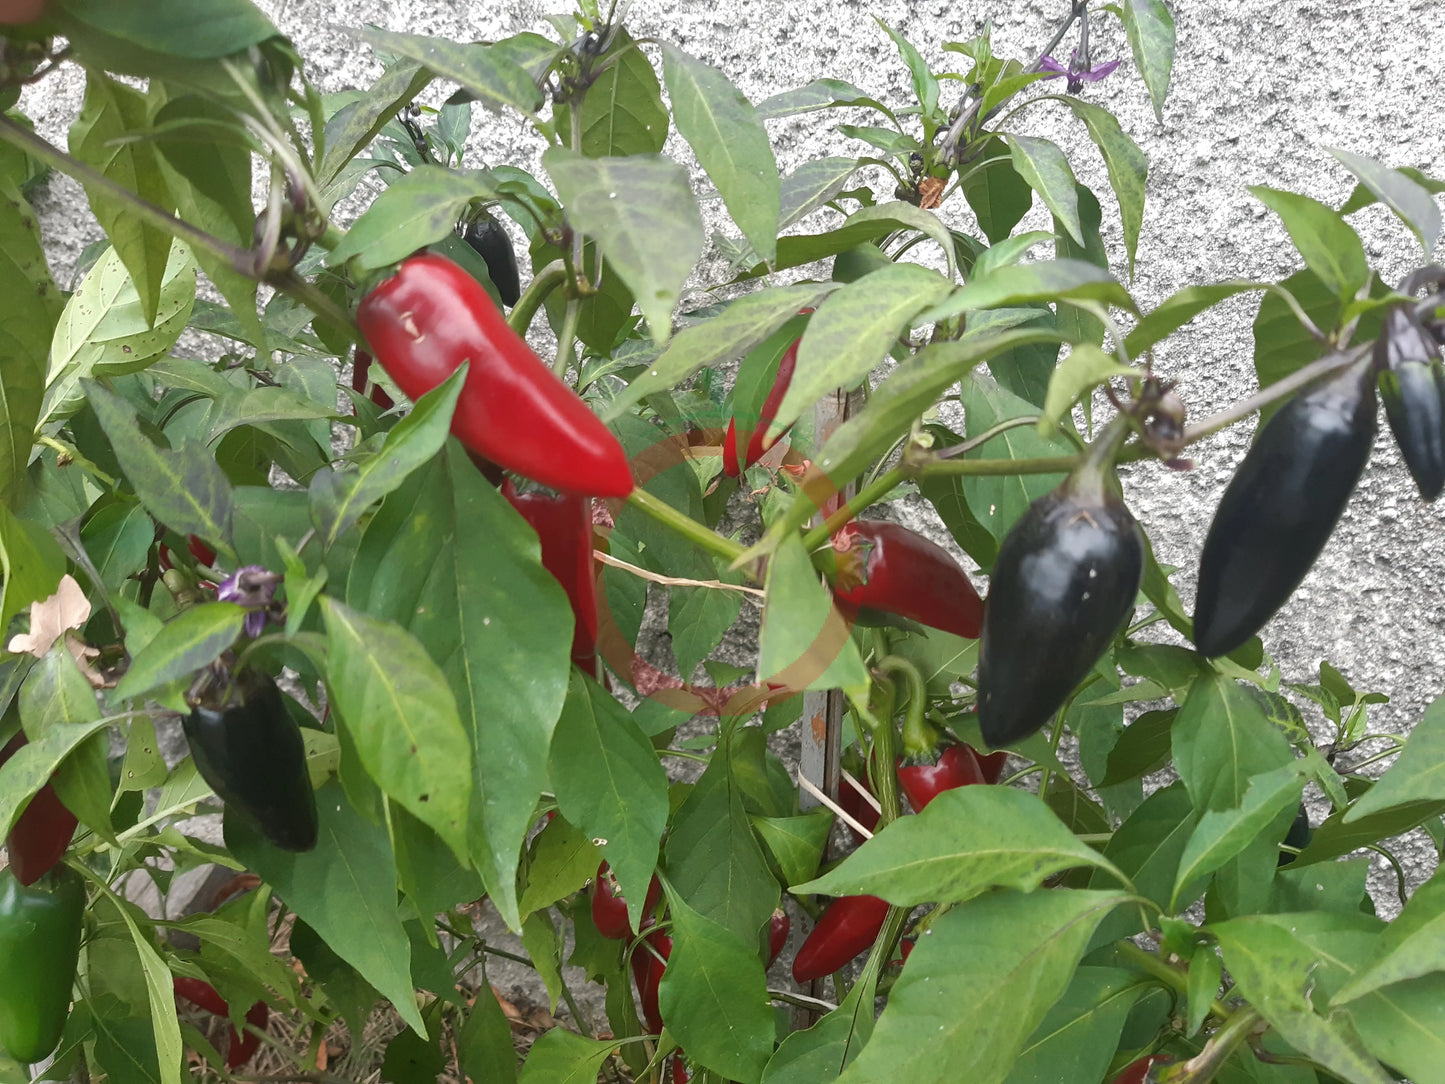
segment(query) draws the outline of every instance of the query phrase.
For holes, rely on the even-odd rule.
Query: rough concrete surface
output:
[[[1445,176],[1439,126],[1445,89],[1445,6],[1431,0],[1230,0],[1224,4],[1175,1],[1179,51],[1162,122],[1156,120],[1117,23],[1103,12],[1093,15],[1095,57],[1126,59],[1117,74],[1086,89],[1086,97],[1111,109],[1149,158],[1148,200],[1132,292],[1145,311],[1186,286],[1237,277],[1278,280],[1301,264],[1279,220],[1245,190],[1264,183],[1340,204],[1354,180],[1324,149],[1327,145]],[[1403,731],[1445,687],[1445,503],[1422,506],[1386,430],[1340,527],[1309,578],[1263,634],[1287,681],[1314,681],[1320,660],[1330,659],[1358,688],[1388,693],[1392,702],[1371,710],[1375,724]],[[943,42],[970,37],[991,16],[996,53],[1030,57],[1067,12],[1068,0],[786,3],[636,0],[627,21],[634,34],[662,37],[724,70],[753,102],[821,76],[846,77],[895,107],[908,101],[908,74],[873,15],[904,33],[937,66]],[[370,52],[340,29],[373,23],[389,29],[475,41],[541,27],[541,16],[567,10],[563,0],[512,0],[466,4],[416,0],[260,0],[261,5],[293,39],[323,91],[364,86],[381,70]],[[1180,474],[1149,463],[1126,470],[1127,498],[1153,538],[1160,561],[1181,568],[1175,583],[1192,606],[1194,570],[1212,510],[1252,435],[1252,423],[1232,428],[1190,449],[1196,469]],[[1251,326],[1258,295],[1242,295],[1203,315],[1155,350],[1156,368],[1175,379],[1196,420],[1254,391]],[[1127,277],[1117,212],[1101,161],[1080,124],[1061,106],[1045,103],[1024,109],[1019,124],[1066,147],[1080,179],[1100,195],[1105,236],[1116,275]],[[46,242],[58,280],[65,284],[80,248],[99,234],[75,183],[57,177],[39,200]],[[782,171],[813,157],[868,151],[833,131],[845,113],[822,113],[769,123]],[[469,162],[510,162],[536,169],[541,144],[520,119],[476,112]],[[1354,216],[1374,266],[1392,283],[1420,262],[1418,247],[1404,227],[1378,205]],[[83,80],[73,67],[26,92],[21,104],[59,144],[79,105]],[[1417,840],[1404,849],[1412,883],[1434,872],[1433,848]],[[941,212],[950,224],[970,229],[973,220],[960,199]],[[880,198],[889,198],[893,182],[877,169],[870,177]],[[1048,218],[1037,204],[1024,228],[1048,227]],[[1383,911],[1389,907],[1390,881],[1373,885]],[[691,164],[686,146],[674,135],[668,152]]]

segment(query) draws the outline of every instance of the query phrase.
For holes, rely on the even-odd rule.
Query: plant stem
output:
[[[573,297],[567,301],[562,327],[558,335],[558,351],[553,366],[553,371],[559,378],[564,379],[573,362],[575,355],[575,341],[580,318],[580,299]]]
[[[956,476],[988,476],[1063,473],[1069,473],[1080,461],[1080,456],[1056,456],[1011,460],[1007,459],[973,460],[950,459],[931,462],[919,468],[916,473],[919,477]]]
[[[255,278],[252,251],[228,243],[173,215],[162,207],[144,199],[69,155],[7,117],[0,116],[0,138],[26,152],[35,158],[78,181],[89,190],[103,190],[106,195],[126,204],[130,212],[146,223],[196,248],[200,248],[228,261],[236,272]]]
[[[1141,949],[1128,939],[1115,942],[1115,952],[1127,962],[1162,982],[1179,994],[1188,997],[1188,982],[1186,974],[1162,961],[1154,954]],[[1211,1003],[1211,1013],[1223,1020],[1228,1021],[1240,1014],[1234,1012],[1214,998]]]
[[[1183,1064],[1182,1068],[1184,1075],[1176,1079],[1188,1080],[1192,1084],[1208,1084],[1239,1047],[1248,1039],[1263,1018],[1253,1007],[1246,1007],[1230,1015],[1223,1027],[1210,1038],[1201,1052]]]
[[[821,524],[807,533],[804,538],[804,545],[810,552],[827,542],[834,532],[855,518],[857,514],[888,493],[909,476],[902,467],[895,467],[882,475],[862,490],[830,516]]]
[[[744,553],[743,547],[719,535],[638,486],[627,498],[628,502],[658,522],[722,560],[731,563]]]
[[[525,336],[538,309],[549,294],[566,280],[567,272],[563,260],[555,260],[537,272],[507,316],[507,323],[518,335]]]

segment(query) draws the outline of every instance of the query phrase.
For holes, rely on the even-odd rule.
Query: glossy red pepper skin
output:
[[[672,1065],[672,1078],[673,1084],[688,1084],[690,1077],[684,1060],[681,1053],[674,1055]]]
[[[986,784],[993,785],[998,783],[1002,777],[1006,764],[1008,754],[1006,750],[1000,750],[987,755],[980,754],[977,750],[972,750]]]
[[[56,866],[67,850],[78,824],[77,818],[62,803],[52,784],[48,782],[34,796],[15,822],[6,840],[10,866],[20,884],[29,887]],[[26,744],[26,735],[21,730],[0,751],[0,766]]]
[[[358,347],[355,351],[351,385],[352,389],[360,393],[365,393],[369,380],[369,373],[372,357],[368,352]],[[394,405],[394,401],[380,386],[373,386],[369,397],[371,401],[383,410],[390,410]]]
[[[865,793],[844,778],[839,784],[838,801],[841,808],[866,829],[871,832],[875,829],[881,816],[880,810],[865,797]],[[855,842],[862,844],[865,838],[850,825],[846,825]]]
[[[229,1005],[209,982],[189,977],[173,976],[173,987],[175,995],[189,1001],[214,1015],[225,1019],[229,1019]],[[261,1038],[250,1032],[239,1032],[232,1026],[228,1032],[228,1043],[225,1056],[227,1069],[234,1070],[246,1064],[258,1049]],[[269,1017],[269,1008],[264,1001],[258,1001],[248,1010],[245,1018],[247,1023],[259,1029],[264,1029]]]
[[[660,1033],[663,1027],[658,998],[659,985],[672,949],[672,938],[664,932],[656,931],[646,935],[645,941],[662,957],[661,961],[644,945],[639,945],[632,955],[631,965],[642,1008],[642,1019],[650,1033]]]
[[[736,417],[730,420],[723,447],[723,470],[728,477],[737,477],[766,453],[764,440],[790,385],[796,366],[800,338],[791,344],[780,359],[777,375],[760,411],[755,428],[748,428],[746,423],[740,428]],[[738,456],[738,445],[745,442],[745,458],[740,462]],[[790,430],[790,426],[777,436],[779,440]]]
[[[373,290],[358,307],[358,323],[375,357],[403,392],[414,399],[441,384],[465,360],[471,365],[453,417],[452,431],[465,446],[504,468],[569,494],[625,498],[634,488],[629,462],[621,444],[580,398],[550,370],[510,327],[483,287],[455,263],[437,256],[423,254],[404,261],[396,274]]]
[[[920,813],[939,793],[965,785],[982,784],[986,782],[982,769],[971,748],[965,744],[953,744],[944,749],[935,763],[927,764],[903,765],[897,771],[899,783],[915,813]]]
[[[519,494],[509,485],[504,485],[503,492],[507,499],[537,533],[541,544],[542,565],[561,585],[567,593],[574,615],[574,632],[572,644],[572,660],[581,669],[595,678],[600,676],[597,641],[599,623],[596,569],[593,553],[593,530],[590,499],[568,494],[552,496],[537,492]]]
[[[899,525],[880,521],[866,521],[847,525],[834,535],[834,548],[843,554],[855,549],[862,549],[862,567],[851,583],[835,586],[834,597],[841,610],[864,613],[871,611],[893,614],[967,638],[978,638],[983,623],[984,603],[964,571],[945,549],[923,536]]]
[[[599,868],[591,890],[591,910],[594,923],[599,931],[606,937],[617,940],[631,939],[634,935],[628,919],[626,902],[619,890],[607,863],[603,862]],[[644,915],[650,914],[660,900],[662,891],[660,882],[655,875],[650,882],[644,905]]]
[[[796,982],[803,983],[834,973],[872,945],[883,926],[889,907],[887,902],[875,896],[863,895],[837,898],[828,905],[796,955],[793,964],[793,975]]]
[[[786,911],[781,908],[776,908],[770,919],[769,926],[769,954],[766,967],[771,967],[785,946],[790,933],[791,921]]]

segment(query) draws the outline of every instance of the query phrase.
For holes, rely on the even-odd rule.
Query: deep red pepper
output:
[[[369,370],[373,358],[368,352],[358,347],[355,351],[351,387],[359,393],[365,393],[369,380]],[[381,387],[373,385],[370,395],[371,401],[383,410],[390,410],[395,402]]]
[[[607,863],[603,862],[599,867],[591,892],[591,908],[594,924],[605,937],[618,940],[631,939],[634,935],[628,919],[627,906]],[[662,891],[660,882],[655,875],[650,882],[644,905],[644,914],[650,914],[660,899]]]
[[[987,755],[980,754],[977,750],[972,750],[982,773],[984,783],[992,785],[998,783],[1002,777],[1008,754],[1006,750],[1000,750]]]
[[[509,485],[503,485],[503,492],[507,499],[537,533],[541,544],[542,565],[561,585],[567,593],[574,615],[574,632],[572,644],[572,660],[581,669],[595,678],[600,676],[596,642],[599,627],[596,567],[593,551],[593,530],[590,499],[568,494],[551,496],[538,492],[519,494]]]
[[[873,895],[839,897],[829,904],[797,953],[793,965],[793,976],[799,984],[823,977],[837,971],[873,944],[885,922],[889,906],[886,901]]]
[[[740,429],[735,416],[729,423],[723,446],[723,472],[730,477],[737,477],[767,452],[764,442],[767,432],[790,385],[796,363],[800,339],[794,341],[782,355],[774,383],[763,404],[755,428],[749,429],[746,422]],[[746,442],[745,460],[739,462],[737,450],[739,442]],[[778,440],[789,431],[790,425],[778,435]]]
[[[651,1033],[660,1033],[663,1027],[658,1000],[659,985],[672,949],[672,938],[661,930],[646,934],[645,943],[638,945],[631,958],[631,965],[641,1004],[643,1021]],[[656,955],[649,948],[656,949]]]
[[[786,911],[781,908],[776,908],[770,919],[769,928],[769,954],[767,965],[770,968],[786,944],[791,928],[791,920]]]
[[[1149,1078],[1151,1068],[1156,1064],[1166,1064],[1172,1059],[1158,1055],[1150,1055],[1137,1059],[1131,1063],[1114,1078],[1113,1084],[1144,1084]]]
[[[481,285],[459,266],[439,256],[423,255],[404,260],[397,274],[374,289],[359,305],[358,322],[376,358],[405,394],[415,399],[442,383],[465,360],[471,365],[452,420],[452,431],[465,446],[504,468],[566,493],[624,498],[635,488],[627,456],[617,439],[578,396],[551,371],[511,327]]]
[[[838,801],[841,808],[866,829],[871,832],[875,829],[881,816],[879,808],[868,799],[866,790],[861,790],[846,779],[839,782]],[[865,838],[850,825],[846,826],[856,842],[861,844]]]
[[[844,613],[875,612],[898,615],[966,638],[979,637],[985,605],[965,572],[946,550],[922,535],[898,525],[881,521],[864,521],[843,526],[832,539],[841,567],[834,591],[835,602]]]
[[[953,744],[944,749],[935,763],[904,765],[898,768],[898,781],[915,813],[920,813],[938,793],[966,785],[986,783],[982,769],[970,746],[963,744]]]
[[[687,1084],[690,1078],[683,1055],[680,1052],[674,1055],[672,1063],[672,1080],[673,1084]]]
[[[207,1012],[225,1019],[229,1018],[229,1005],[219,994],[211,984],[203,980],[189,977],[173,976],[174,994],[191,1002]],[[228,1032],[228,1043],[225,1056],[227,1069],[234,1070],[247,1063],[259,1047],[260,1037],[248,1031],[240,1033],[232,1026]],[[246,1023],[263,1030],[269,1017],[269,1008],[264,1001],[257,1001],[246,1013]]]
[[[15,822],[6,840],[9,862],[16,878],[23,887],[32,885],[53,868],[64,855],[78,825],[77,819],[61,801],[52,784],[48,782],[33,797]],[[26,735],[21,731],[15,734],[0,752],[0,767],[27,743]]]

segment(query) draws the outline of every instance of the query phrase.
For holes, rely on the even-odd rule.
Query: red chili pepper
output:
[[[616,438],[578,396],[552,372],[511,328],[481,285],[455,263],[437,256],[423,255],[404,260],[397,274],[374,289],[359,305],[358,322],[376,358],[405,394],[415,399],[443,382],[465,360],[471,365],[453,417],[452,431],[465,446],[501,466],[565,493],[623,498],[635,488],[626,454]]]
[[[915,813],[921,813],[928,803],[941,792],[966,785],[985,783],[984,775],[971,747],[965,744],[953,744],[944,749],[935,763],[900,766],[897,771],[899,782]]]
[[[631,939],[634,935],[628,919],[626,902],[607,863],[603,862],[599,867],[591,892],[591,908],[594,924],[605,937],[618,940]],[[655,875],[650,882],[643,910],[644,915],[650,914],[660,899],[662,891],[660,882]]]
[[[672,938],[664,932],[656,931],[646,935],[644,944],[638,945],[631,958],[631,964],[642,1007],[643,1021],[651,1033],[660,1033],[663,1027],[658,1000],[659,985],[672,949]],[[656,951],[657,955],[648,949],[648,944]]]
[[[207,567],[214,567],[216,559],[216,553],[203,541],[192,533],[188,538],[188,549],[195,559],[201,564]]]
[[[736,417],[730,420],[723,447],[723,470],[728,477],[737,477],[766,453],[764,439],[790,384],[796,364],[800,339],[794,341],[782,355],[774,383],[760,410],[756,428],[748,429],[746,421],[742,427],[738,426]],[[746,458],[740,464],[737,453],[738,443],[746,441]],[[790,425],[778,435],[778,440],[789,431]]]
[[[566,590],[574,615],[574,632],[572,644],[572,658],[575,664],[595,678],[600,673],[597,655],[598,609],[596,572],[593,554],[593,530],[590,498],[571,495],[550,496],[537,492],[519,494],[508,484],[502,490],[507,499],[536,532],[540,540],[542,565]]]
[[[972,750],[982,773],[984,783],[991,785],[998,783],[1002,777],[1008,755],[1007,750],[1000,750],[987,755],[980,754],[977,750]]]
[[[222,1018],[229,1018],[229,1005],[219,994],[211,984],[203,980],[189,977],[173,976],[173,987],[175,995],[191,1002],[207,1012]],[[228,1044],[226,1052],[226,1066],[233,1071],[248,1062],[258,1048],[260,1041],[259,1036],[249,1031],[239,1033],[233,1026],[228,1033]],[[246,1013],[245,1022],[258,1029],[264,1029],[269,1016],[269,1008],[264,1001],[257,1001]]]
[[[770,969],[785,946],[790,933],[791,921],[786,911],[781,908],[776,908],[770,919],[769,928],[769,954],[767,965]]]
[[[841,808],[870,832],[874,831],[882,813],[865,795],[870,792],[862,790],[844,778],[839,784],[838,802]],[[850,825],[847,825],[849,832],[857,843],[862,843],[865,838]]]
[[[1149,1074],[1153,1065],[1168,1063],[1171,1059],[1167,1057],[1158,1055],[1150,1055],[1138,1059],[1131,1063],[1114,1079],[1113,1084],[1144,1084],[1149,1078]]]
[[[373,358],[368,352],[358,347],[355,351],[351,387],[359,393],[365,393],[369,380],[369,369]],[[373,385],[370,395],[371,401],[383,410],[390,410],[394,405],[394,400],[379,386]]]
[[[834,534],[834,547],[839,557],[839,572],[833,593],[840,610],[894,614],[967,638],[978,638],[982,627],[984,603],[966,574],[946,550],[922,535],[895,524],[879,521],[865,521],[847,525]]]
[[[800,984],[837,971],[873,944],[884,924],[889,907],[886,901],[873,895],[838,897],[826,908],[794,959],[793,976]]]
[[[690,1077],[682,1054],[680,1052],[674,1055],[672,1065],[672,1080],[673,1084],[688,1084]]]
[[[48,782],[33,797],[15,822],[6,840],[9,862],[16,878],[22,886],[31,886],[53,868],[63,857],[78,825],[77,819],[61,801],[52,784]],[[0,752],[0,767],[28,742],[26,736],[21,730],[15,734]]]

